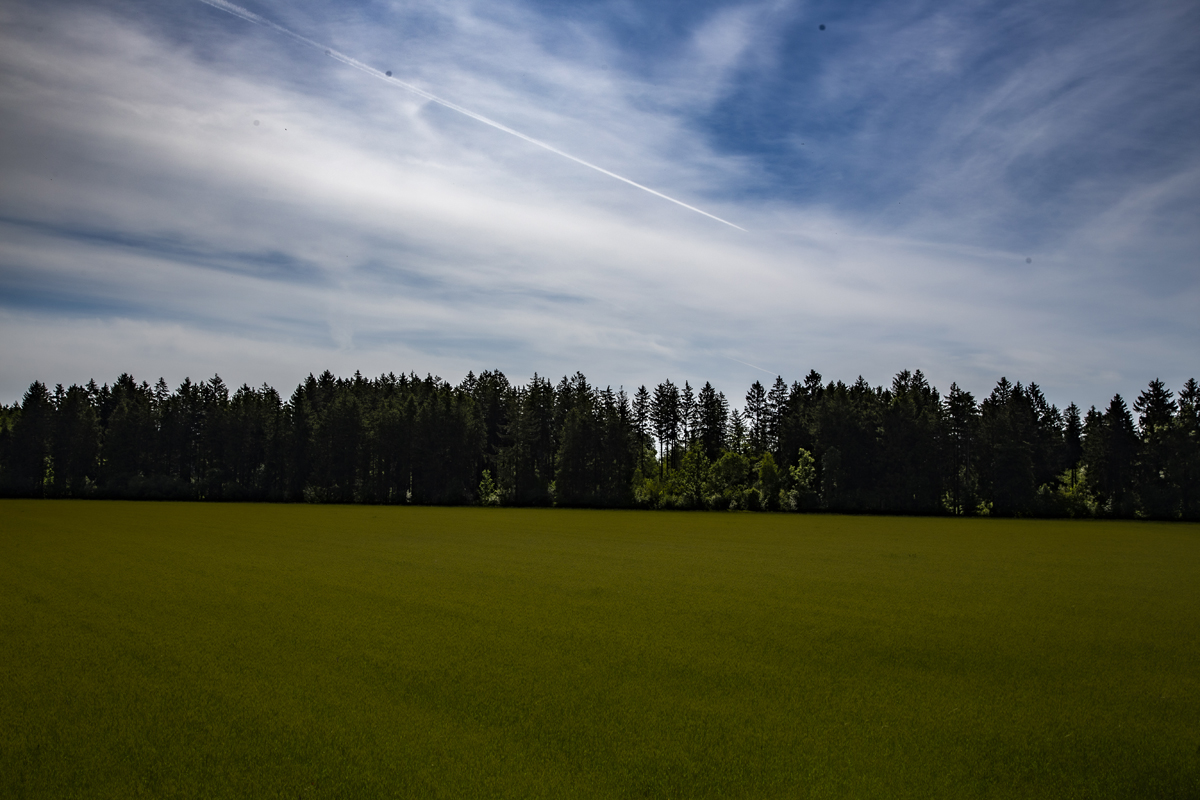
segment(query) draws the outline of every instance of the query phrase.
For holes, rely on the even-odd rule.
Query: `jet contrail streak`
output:
[[[522,133],[484,116],[436,96],[416,86],[387,75],[381,71],[294,32],[274,22],[226,0],[198,0],[201,2],[255,24],[269,28],[313,48],[321,50],[331,58],[386,82],[399,86],[423,98],[464,115],[596,171],[702,215],[745,232],[740,226],[558,149],[553,146]]]
[[[728,359],[744,365],[771,375],[777,375],[777,373],[762,368],[737,359],[731,357],[725,356]]]

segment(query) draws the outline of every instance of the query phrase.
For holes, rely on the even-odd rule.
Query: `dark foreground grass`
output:
[[[0,503],[0,797],[71,797],[859,797],[1200,797],[1200,526],[1158,524],[524,510],[14,501]]]

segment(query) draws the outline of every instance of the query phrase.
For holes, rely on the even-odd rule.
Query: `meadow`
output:
[[[493,798],[1200,797],[1200,525],[1154,523],[665,512],[67,501],[1,501],[0,506],[0,797]]]

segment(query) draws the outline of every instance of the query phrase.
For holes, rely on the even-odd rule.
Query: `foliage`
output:
[[[457,387],[433,376],[387,374],[375,379],[309,375],[286,400],[270,386],[229,388],[218,376],[196,384],[187,379],[172,393],[161,378],[154,387],[123,373],[112,385],[30,386],[19,405],[0,407],[0,494],[11,496],[300,501],[338,503],[622,507],[1005,516],[1095,516],[1200,519],[1200,392],[1192,379],[1176,395],[1157,379],[1129,407],[1118,394],[1104,410],[1056,409],[1035,385],[1001,379],[981,403],[954,383],[944,397],[918,372],[904,370],[886,387],[829,380],[811,370],[802,382],[753,383],[740,410],[707,382],[696,392],[688,381],[638,387],[631,398],[622,388],[592,386],[581,372],[553,384],[537,374],[525,385],[513,384],[498,370],[468,375]]]
[[[485,506],[495,506],[500,505],[501,495],[495,483],[492,478],[490,471],[485,469],[478,488],[479,504]]]
[[[784,491],[781,501],[783,509],[789,511],[801,511],[814,510],[819,507],[818,480],[815,460],[810,452],[803,448],[799,448],[796,462],[788,469],[792,488]]]

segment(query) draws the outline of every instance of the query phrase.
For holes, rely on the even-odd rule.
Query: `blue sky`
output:
[[[921,369],[944,391],[952,380],[982,396],[1001,377],[1040,384],[1055,403],[1104,404],[1114,391],[1132,397],[1156,376],[1175,388],[1200,372],[1200,131],[1200,7],[1192,3],[656,2],[242,2],[243,7],[380,71],[746,229],[736,230],[596,172],[327,57],[319,50],[195,0],[17,3],[0,8],[0,402],[14,402],[32,379],[68,383],[131,372],[140,379],[222,376],[231,384],[269,382],[286,392],[310,371],[433,372],[456,382],[469,370],[500,368],[514,381],[581,370],[600,385],[709,380],[736,399],[754,379],[801,379],[813,367],[829,378],[886,383],[899,369]]]

